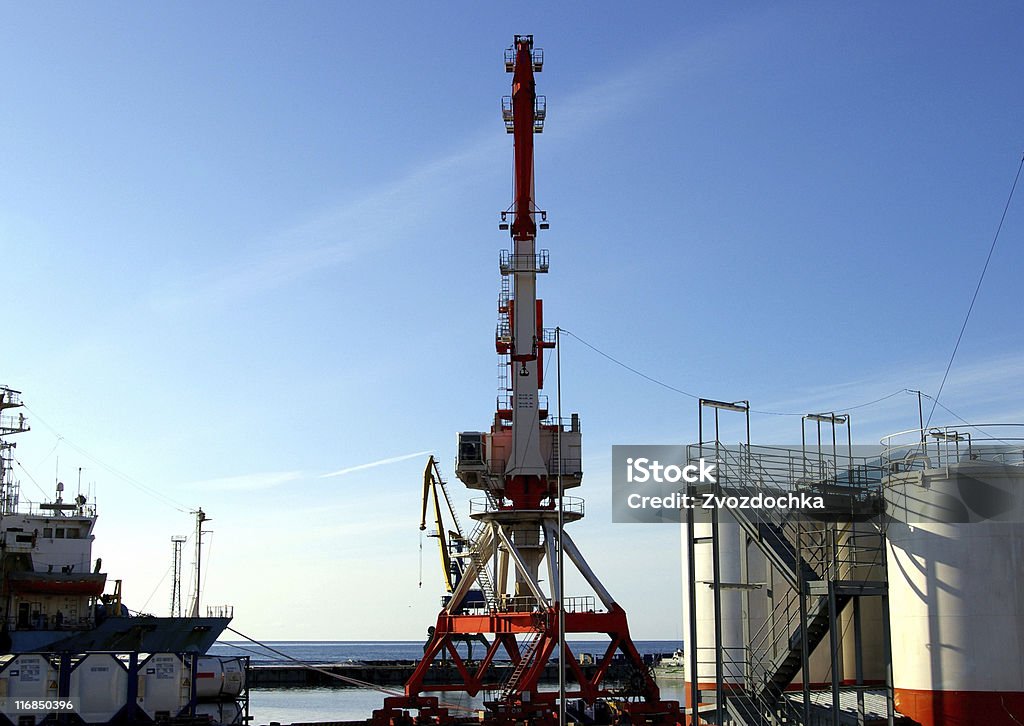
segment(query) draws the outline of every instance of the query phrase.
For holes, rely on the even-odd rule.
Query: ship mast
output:
[[[0,514],[5,515],[14,513],[17,508],[19,492],[19,487],[12,474],[13,457],[11,451],[16,447],[16,443],[7,441],[6,436],[26,432],[30,430],[25,417],[23,413],[5,415],[1,412],[23,406],[20,391],[16,391],[6,386],[0,386]]]

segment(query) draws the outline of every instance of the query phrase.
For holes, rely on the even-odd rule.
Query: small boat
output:
[[[685,676],[685,662],[684,651],[681,649],[676,649],[673,654],[662,656],[656,663],[653,670],[656,679],[661,680],[683,680]]]

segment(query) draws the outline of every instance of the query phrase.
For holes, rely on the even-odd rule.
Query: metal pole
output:
[[[697,606],[695,568],[695,521],[693,505],[696,488],[694,484],[687,484],[687,490],[691,506],[686,508],[688,577],[689,623],[689,637],[686,645],[689,657],[689,663],[691,724],[699,724],[699,673],[698,644],[696,614]],[[698,456],[703,457],[703,398],[698,403]]]
[[[882,533],[882,567],[886,577],[885,585],[883,585],[882,602],[883,646],[884,650],[886,674],[886,696],[887,726],[894,726],[894,687],[892,657],[891,630],[888,581],[888,569],[887,564],[888,554],[887,533],[883,526]]]
[[[802,675],[804,724],[810,723],[810,675],[809,663],[808,622],[807,604],[805,594],[805,586],[804,569],[801,565],[802,561],[802,518],[797,517],[796,557],[799,613],[801,640],[801,665]]]
[[[558,534],[557,567],[559,601],[558,606],[559,652],[558,670],[559,682],[559,726],[565,726],[566,680],[565,646],[564,571],[564,545],[563,534],[564,522],[562,460],[563,462],[562,437],[563,424],[562,413],[560,350],[560,327],[556,327],[556,371],[558,427],[556,433],[558,456],[557,466],[558,514],[557,526]]]
[[[724,695],[723,636],[721,590],[720,535],[719,509],[715,506],[711,509],[713,576],[713,604],[715,624],[716,712],[716,724],[723,724]],[[715,407],[715,448],[716,462],[721,460],[719,449],[719,409]],[[720,481],[720,476],[715,478],[714,491],[716,498],[721,496]]]
[[[834,724],[840,724],[840,702],[839,647],[840,647],[837,597],[835,589],[836,583],[835,563],[836,553],[836,540],[835,531],[831,529],[830,533],[831,556],[832,564],[828,571],[828,608],[831,666],[832,709]],[[806,679],[808,674],[804,674]]]
[[[922,392],[918,390],[913,392],[917,393],[919,412],[920,436],[922,447],[922,455],[926,455],[926,442],[925,429],[923,415],[922,396]]]
[[[196,512],[196,576],[195,599],[193,604],[192,613],[192,617],[200,617],[201,574],[202,537],[203,533],[202,526],[207,519],[205,514],[200,507]]]
[[[853,609],[855,649],[855,662],[857,693],[857,726],[865,726],[865,714],[863,660],[863,647],[861,627],[862,623],[861,602],[861,596],[855,596],[853,603]]]

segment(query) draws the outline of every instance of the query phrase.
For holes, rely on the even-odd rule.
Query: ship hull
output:
[[[206,653],[232,620],[225,617],[185,618],[138,616],[129,618],[115,617],[108,618],[92,629],[72,633],[58,630],[22,630],[10,632],[12,653],[40,652],[136,651],[143,652]]]

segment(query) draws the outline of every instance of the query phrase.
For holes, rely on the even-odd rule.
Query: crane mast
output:
[[[512,250],[507,271],[513,281],[510,311],[512,382],[512,450],[506,468],[506,495],[518,503],[535,504],[547,493],[547,467],[541,455],[539,404],[539,392],[543,385],[538,363],[544,331],[538,329],[537,275],[540,269],[536,246],[537,225],[534,198],[534,134],[543,127],[536,124],[537,96],[535,87],[532,36],[517,36],[515,42],[515,58],[511,100],[515,179],[512,223],[510,231]]]
[[[514,137],[514,183],[512,204],[501,213],[500,229],[510,231],[510,246],[500,253],[501,286],[495,342],[502,373],[496,410],[489,430],[460,432],[455,474],[469,488],[485,494],[470,501],[470,516],[476,523],[465,552],[460,554],[460,578],[448,580],[451,596],[446,596],[418,666],[405,685],[405,695],[386,698],[383,708],[374,712],[373,723],[382,726],[413,709],[419,711],[418,723],[449,724],[456,720],[430,691],[487,693],[485,723],[503,726],[519,723],[556,724],[569,698],[591,702],[625,692],[611,689],[603,682],[617,654],[630,669],[629,693],[644,700],[620,704],[635,724],[679,724],[679,704],[664,701],[631,638],[625,612],[599,580],[563,525],[584,517],[583,500],[564,493],[583,484],[580,416],[552,417],[542,391],[544,383],[544,351],[555,346],[555,335],[543,327],[543,303],[537,296],[537,277],[549,270],[549,251],[536,249],[537,233],[548,228],[546,213],[535,205],[534,139],[544,128],[547,100],[536,93],[535,74],[543,68],[543,56],[530,35],[517,35],[505,55],[505,69],[512,74],[511,95],[502,97],[502,115],[507,133]],[[608,637],[607,649],[589,673],[582,670],[565,635],[602,634]],[[576,679],[572,689],[553,693],[539,685],[555,654]],[[563,557],[563,551],[594,594],[567,598],[561,590]],[[489,642],[486,654],[478,664],[462,658],[457,645],[479,637]],[[450,658],[458,675],[439,683],[434,672],[428,686],[428,673],[437,658]],[[493,666],[504,659],[509,666],[497,671]],[[440,523],[440,506],[435,494],[435,513]],[[424,514],[429,483],[425,478]]]

